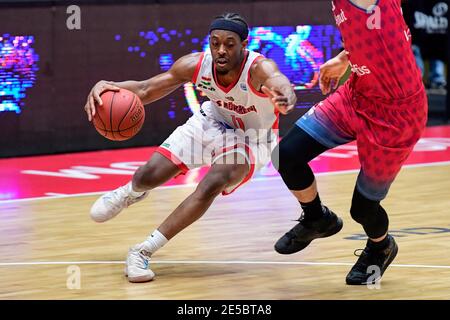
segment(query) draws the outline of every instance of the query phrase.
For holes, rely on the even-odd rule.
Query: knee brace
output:
[[[322,145],[300,128],[296,124],[281,141],[272,154],[272,161],[275,167],[279,172],[288,188],[291,190],[303,190],[311,186],[314,181],[314,175],[308,164],[309,162],[320,154],[328,149],[328,148]]]
[[[379,201],[370,200],[366,198],[355,188],[352,201],[352,205],[350,211],[351,215],[354,220],[362,225],[366,233],[370,238],[375,239],[381,237],[388,232],[389,220],[387,214],[383,207],[381,206]]]

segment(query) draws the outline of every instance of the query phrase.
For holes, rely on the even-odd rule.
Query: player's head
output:
[[[224,75],[235,68],[239,68],[244,57],[245,50],[248,43],[248,24],[239,14],[233,13],[225,13],[215,18],[211,24],[209,31],[210,33],[210,47],[213,59],[217,72]]]

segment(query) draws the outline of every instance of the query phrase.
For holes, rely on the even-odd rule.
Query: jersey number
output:
[[[235,128],[242,129],[244,131],[245,131],[245,127],[244,123],[242,119],[233,115],[231,116],[232,118],[233,123],[235,127]]]

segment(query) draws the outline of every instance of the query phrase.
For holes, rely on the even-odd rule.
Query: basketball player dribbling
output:
[[[378,281],[397,254],[398,248],[394,239],[388,232],[388,215],[380,203],[386,196],[391,185],[425,128],[427,117],[427,99],[420,73],[412,53],[410,32],[403,18],[400,0],[333,0],[332,10],[344,41],[345,51],[321,66],[320,87],[324,95],[337,88],[338,83],[350,65],[353,72],[349,80],[335,92],[303,116],[278,145],[279,159],[273,158],[274,164],[278,169],[285,183],[301,204],[303,215],[296,226],[279,239],[274,249],[281,254],[291,254],[304,249],[315,239],[331,236],[342,229],[342,220],[321,203],[314,175],[307,163],[326,150],[356,140],[361,168],[356,182],[350,212],[353,219],[361,224],[368,237],[366,246],[345,279],[348,285],[361,285]]]
[[[129,183],[100,197],[93,205],[90,213],[93,220],[103,222],[113,218],[125,208],[147,197],[149,190],[162,185],[170,179],[191,169],[211,164],[210,169],[192,194],[180,204],[146,240],[130,248],[126,261],[126,274],[130,282],[144,282],[152,280],[154,274],[149,268],[150,257],[177,234],[202,216],[220,193],[227,195],[249,180],[255,171],[267,164],[276,145],[279,113],[286,114],[295,106],[296,96],[289,80],[279,70],[275,62],[247,49],[248,26],[244,19],[237,14],[228,13],[216,18],[210,26],[210,51],[186,55],[177,60],[169,71],[141,82],[127,81],[118,83],[101,81],[91,90],[85,108],[90,122],[95,113],[95,102],[101,105],[100,93],[110,90],[127,89],[137,94],[145,105],[166,96],[190,80],[211,100],[202,104],[200,111],[195,113],[185,124],[177,128],[157,150],[146,164],[138,169]]]

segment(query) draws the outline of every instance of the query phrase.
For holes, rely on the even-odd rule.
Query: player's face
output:
[[[226,74],[232,70],[240,68],[244,54],[245,49],[248,42],[247,40],[241,41],[239,35],[235,33],[230,31],[220,30],[213,30],[210,35],[210,47],[213,59],[217,72],[221,74]]]

